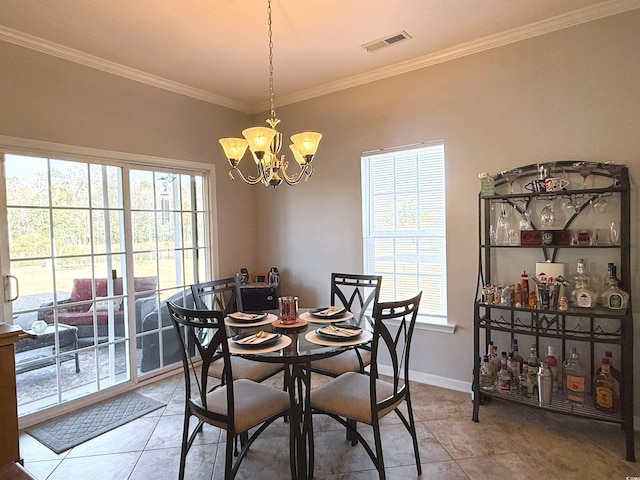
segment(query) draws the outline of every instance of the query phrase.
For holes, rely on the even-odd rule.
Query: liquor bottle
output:
[[[489,355],[484,355],[482,364],[480,368],[479,383],[481,390],[492,391],[494,386],[493,371],[492,365],[489,361]]]
[[[616,413],[618,410],[618,404],[619,400],[615,392],[614,379],[610,372],[609,359],[606,357],[602,359],[602,365],[599,372],[594,378],[595,388],[595,405],[596,409],[609,413]]]
[[[522,294],[523,304],[527,302],[529,297],[530,292],[529,291],[529,281],[528,274],[524,270],[520,278],[520,283],[522,291]]]
[[[516,338],[513,338],[511,343],[512,363],[512,372],[514,377],[518,377],[522,373],[522,369],[523,357],[519,354],[518,341]]]
[[[615,310],[626,310],[629,298],[628,293],[622,290],[619,286],[619,282],[616,275],[617,275],[616,268],[613,263],[608,263],[608,274],[605,280],[605,286],[601,296],[601,302],[604,307]]]
[[[492,374],[492,383],[495,384],[497,379],[497,375],[499,368],[499,360],[497,356],[497,346],[494,345],[493,341],[490,341],[488,345],[488,352],[487,352],[489,364]]]
[[[566,388],[566,398],[569,402],[583,405],[585,400],[585,393],[586,377],[585,370],[579,359],[579,355],[574,348],[572,352],[565,369],[564,375]]]
[[[563,390],[567,390],[566,378],[565,378],[568,365],[571,363],[571,358],[572,354],[577,350],[574,348],[570,348],[569,353],[567,357],[562,364],[562,369],[560,373],[561,377],[561,382],[562,382],[560,386]]]
[[[554,355],[553,348],[550,344],[547,348],[547,354],[545,358],[545,361],[549,367],[552,373],[552,389],[555,393],[558,389],[558,362],[556,357]]]
[[[622,380],[620,370],[616,369],[613,363],[613,356],[611,351],[605,351],[605,358],[607,358],[609,362],[609,371],[611,375],[614,379],[614,389],[616,394],[619,399],[620,395],[620,385]],[[596,372],[596,375],[600,373],[602,367],[599,367]]]
[[[574,288],[571,294],[571,301],[574,306],[582,308],[590,308],[596,305],[596,297],[594,293],[591,289],[590,278],[587,274],[584,260],[582,259],[578,259],[577,268],[577,273],[574,277]]]
[[[527,373],[528,371],[527,390],[529,395],[535,395],[535,391],[537,388],[537,376],[540,364],[539,360],[537,356],[537,348],[535,344],[532,344],[530,348],[530,355],[527,361],[528,366]]]
[[[501,368],[498,374],[498,380],[497,385],[499,391],[507,393],[511,391],[512,376],[511,372],[507,369],[507,358],[505,353],[501,360]]]

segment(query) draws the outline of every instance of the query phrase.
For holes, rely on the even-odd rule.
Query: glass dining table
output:
[[[282,324],[278,316],[278,311],[268,311],[266,317],[256,322],[241,322],[229,317],[225,320],[230,337],[229,348],[232,355],[238,355],[255,361],[284,364],[284,382],[290,397],[292,412],[289,422],[295,438],[295,445],[290,454],[298,479],[306,479],[310,477],[309,452],[313,452],[313,428],[310,404],[312,361],[334,356],[356,346],[365,346],[372,341],[372,324],[369,316],[363,316],[359,323],[350,312],[330,317],[314,315],[319,309],[299,309],[299,314],[296,324],[288,325]],[[233,339],[264,338],[264,334],[275,335],[276,340],[269,338],[268,342],[253,344],[240,344]]]

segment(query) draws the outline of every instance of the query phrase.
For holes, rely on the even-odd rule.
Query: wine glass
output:
[[[603,168],[611,175],[613,176],[613,181],[612,186],[618,186],[618,176],[621,172],[624,167],[624,165],[617,164],[612,161],[608,161],[603,164]]]
[[[553,226],[555,222],[555,215],[551,201],[548,201],[545,206],[540,213],[541,222],[542,226],[549,227]]]
[[[523,170],[519,169],[511,169],[509,170],[505,170],[501,171],[502,176],[506,179],[510,186],[510,193],[513,194],[514,192],[513,188],[513,184],[520,176]]]
[[[598,167],[598,163],[594,162],[573,162],[573,167],[583,178],[583,184],[582,188],[586,188],[586,178]]]
[[[495,232],[493,232],[494,239],[494,243],[497,244],[506,243],[508,238],[508,233],[510,228],[510,223],[509,218],[503,202],[501,206],[501,211],[497,219]]]

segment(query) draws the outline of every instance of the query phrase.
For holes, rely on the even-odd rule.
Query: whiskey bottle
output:
[[[622,381],[621,374],[619,370],[614,367],[613,360],[613,355],[611,351],[605,351],[605,358],[607,358],[609,362],[609,371],[614,380],[614,387],[615,393],[618,398],[620,397],[620,385]],[[596,372],[596,375],[600,373],[602,367],[599,367]]]
[[[572,349],[570,357],[566,365],[564,374],[566,389],[566,400],[572,403],[583,405],[585,400],[585,396],[586,374],[583,366],[579,359],[579,356],[575,349]]]
[[[608,274],[605,280],[605,287],[601,295],[601,302],[604,307],[615,310],[626,310],[629,298],[628,293],[620,289],[615,266],[613,263],[608,263]]]
[[[583,259],[582,258],[578,260],[577,267],[577,273],[574,278],[574,288],[571,294],[571,301],[574,306],[582,308],[590,308],[596,305],[596,297],[594,293],[591,289],[590,278],[586,273],[586,267]]]
[[[618,398],[615,392],[614,379],[610,372],[609,359],[606,357],[602,359],[602,365],[599,372],[594,378],[595,388],[595,405],[596,409],[609,413],[616,413],[618,410]]]

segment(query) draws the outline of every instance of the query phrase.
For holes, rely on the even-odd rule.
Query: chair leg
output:
[[[410,428],[410,433],[412,437],[413,444],[417,470],[418,475],[422,474],[421,462],[420,459],[416,428],[412,409],[412,405],[409,392],[407,389],[406,404],[407,402],[408,417]]]
[[[233,480],[233,467],[234,447],[234,443],[233,439],[237,436],[230,436],[227,430],[227,437],[225,455],[225,469],[224,476],[225,480]]]
[[[379,478],[381,480],[386,480],[386,476],[384,468],[384,463],[382,447],[380,431],[380,427],[378,421],[375,419],[372,425],[373,430],[376,454],[376,469],[378,470]]]
[[[185,413],[184,419],[182,441],[180,460],[178,480],[184,480],[185,469],[186,463],[186,458],[188,451],[189,443],[188,445],[189,433],[189,417],[188,413]]]

